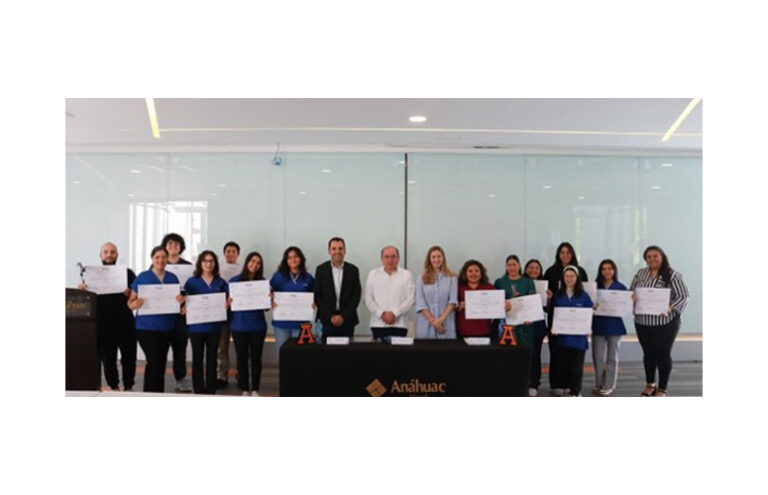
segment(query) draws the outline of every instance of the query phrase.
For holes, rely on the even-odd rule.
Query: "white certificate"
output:
[[[178,277],[180,285],[182,289],[189,278],[193,276],[194,270],[194,265],[180,264],[166,264],[166,271],[170,272],[174,274]]]
[[[597,302],[598,306],[595,312],[596,315],[601,316],[620,317],[632,315],[633,309],[632,291],[620,290],[604,290],[602,289],[597,291]]]
[[[84,280],[88,290],[100,295],[122,293],[128,288],[127,279],[127,270],[126,266],[120,265],[96,265],[85,267]]]
[[[541,297],[537,294],[513,298],[508,300],[511,305],[510,311],[506,313],[506,323],[512,325],[517,325],[522,324],[527,321],[532,322],[544,319],[544,314],[541,305]]]
[[[669,307],[671,292],[671,288],[644,288],[636,287],[635,290],[638,299],[635,304],[634,311],[635,314],[661,315],[667,313]]]
[[[137,294],[139,298],[143,299],[143,303],[136,313],[139,315],[176,314],[180,313],[180,303],[175,299],[180,293],[180,286],[177,284],[151,284],[149,285],[138,285],[138,290]]]
[[[230,295],[232,300],[231,311],[237,311],[267,309],[271,307],[269,282],[265,280],[235,282],[229,283]]]
[[[583,287],[584,291],[588,294],[594,306],[597,299],[597,282],[583,282]]]
[[[226,294],[222,292],[218,293],[194,295],[187,296],[186,301],[186,320],[187,324],[195,324],[217,322],[222,322],[227,320],[226,300]]]
[[[273,311],[273,321],[313,321],[314,317],[314,311],[312,307],[314,300],[314,294],[311,292],[275,292],[274,294],[276,307]]]
[[[557,335],[589,335],[591,332],[591,328],[593,309],[589,308],[565,307],[555,307],[553,321],[551,332]]]
[[[541,304],[544,308],[547,304],[547,297],[546,293],[548,289],[548,280],[533,280],[536,289],[536,293],[540,296],[541,300]]]
[[[466,319],[499,319],[505,317],[504,305],[505,299],[505,290],[475,290],[475,291],[465,291],[465,311]]]

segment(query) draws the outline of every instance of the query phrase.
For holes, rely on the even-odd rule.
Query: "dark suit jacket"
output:
[[[345,320],[344,326],[353,326],[359,323],[357,311],[362,291],[358,267],[345,261],[343,271],[339,310],[336,310],[336,296],[331,265],[331,261],[327,261],[316,268],[315,279],[314,299],[318,311],[317,315],[324,327],[332,327],[331,317],[336,314],[340,314]]]

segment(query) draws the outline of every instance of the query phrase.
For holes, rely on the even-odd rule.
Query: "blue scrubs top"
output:
[[[209,294],[223,292],[228,293],[228,286],[225,280],[220,277],[215,277],[211,282],[210,286],[204,281],[202,277],[190,277],[185,284],[184,289],[188,295],[192,295]],[[190,333],[207,333],[220,331],[221,327],[224,322],[210,322],[197,324],[187,325],[187,328]]]
[[[571,298],[565,293],[561,295],[555,295],[553,305],[553,307],[573,307],[592,308],[594,305],[588,294],[584,290],[582,293]],[[556,341],[557,345],[567,347],[584,350],[588,349],[588,340],[587,336],[581,335],[556,335]]]
[[[270,286],[274,292],[313,292],[314,288],[314,278],[308,272],[297,277],[295,283],[289,274],[284,276],[279,270],[273,274],[270,280]],[[273,321],[273,327],[289,330],[300,330],[300,324],[306,322],[296,321]]]
[[[605,336],[615,336],[626,335],[627,333],[622,317],[594,316],[592,328],[593,334]],[[626,286],[619,282],[614,280],[607,290],[623,290],[627,290]],[[606,290],[602,287],[598,287],[598,290]]]
[[[230,312],[229,324],[232,331],[247,332],[262,331],[266,331],[266,321],[264,313],[264,310],[247,310],[245,311],[234,311]],[[230,279],[230,283],[240,281],[240,275],[236,275]]]
[[[164,331],[173,330],[175,327],[178,314],[150,315],[141,315],[141,310],[136,317],[136,330]],[[170,284],[178,284],[179,280],[175,274],[166,271],[161,282],[155,273],[150,269],[139,274],[135,279],[131,285],[131,289],[138,294],[138,285]]]

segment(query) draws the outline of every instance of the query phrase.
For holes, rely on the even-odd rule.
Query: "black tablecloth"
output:
[[[519,347],[491,346],[470,346],[461,340],[444,341],[432,340],[417,341],[411,346],[392,345],[381,343],[351,343],[347,345],[298,345],[294,339],[284,344],[280,351],[280,396],[526,396],[529,387],[530,351]]]

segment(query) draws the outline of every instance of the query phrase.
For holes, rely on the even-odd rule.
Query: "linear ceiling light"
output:
[[[677,119],[672,125],[666,133],[661,140],[661,142],[666,142],[672,137],[688,116],[702,100],[702,98],[693,98]]]
[[[145,98],[149,120],[154,138],[161,138],[160,134],[156,110],[153,98]]]

